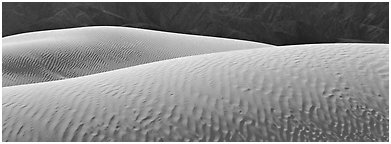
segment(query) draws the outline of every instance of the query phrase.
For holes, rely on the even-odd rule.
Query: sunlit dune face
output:
[[[385,141],[389,141],[388,66],[388,45],[382,44],[320,44],[241,50],[193,56],[172,59],[64,80],[8,87],[3,87],[3,135],[3,141]]]

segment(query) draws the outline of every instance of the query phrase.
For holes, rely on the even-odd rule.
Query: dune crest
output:
[[[271,45],[247,41],[211,37],[180,34],[147,30],[133,28],[102,26],[97,26],[93,27],[87,27],[45,31],[28,33],[11,36],[3,38],[2,52],[3,68],[3,87],[17,85],[51,81],[82,76],[99,73],[151,62],[186,56],[226,51],[266,47],[272,46]]]
[[[286,46],[267,49],[253,49],[192,56],[156,62],[103,73],[59,81],[16,86],[3,88],[3,141],[388,141],[389,126],[388,81],[388,45],[382,44],[321,44],[317,45]]]

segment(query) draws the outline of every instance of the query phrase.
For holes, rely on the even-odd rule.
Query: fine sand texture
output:
[[[181,34],[131,28],[102,26],[88,27],[45,31],[29,33],[6,37],[2,39],[3,80],[2,87],[17,85],[57,80],[104,72],[146,63],[174,58],[193,55],[203,54],[226,51],[270,47],[271,45],[247,41]]]
[[[150,63],[102,73],[62,80],[3,88],[2,109],[2,141],[389,141],[389,89],[388,44],[319,44],[317,45],[304,45],[234,51],[185,57]]]

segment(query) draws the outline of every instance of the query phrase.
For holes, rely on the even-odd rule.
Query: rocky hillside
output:
[[[388,43],[389,7],[389,3],[3,3],[3,30],[2,37],[27,32],[52,29],[102,25],[134,27],[182,33],[223,37],[255,41],[278,45],[300,44],[334,42],[357,42]]]

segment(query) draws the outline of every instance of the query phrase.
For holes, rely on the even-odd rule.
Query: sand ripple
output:
[[[246,41],[209,37],[180,34],[138,29],[131,28],[100,26],[98,27],[88,27],[46,31],[29,33],[2,38],[3,81],[2,83],[3,87],[8,86],[50,81],[83,76],[132,66],[162,60],[186,56],[226,51],[235,50],[240,50],[254,48],[269,47],[270,45]]]

